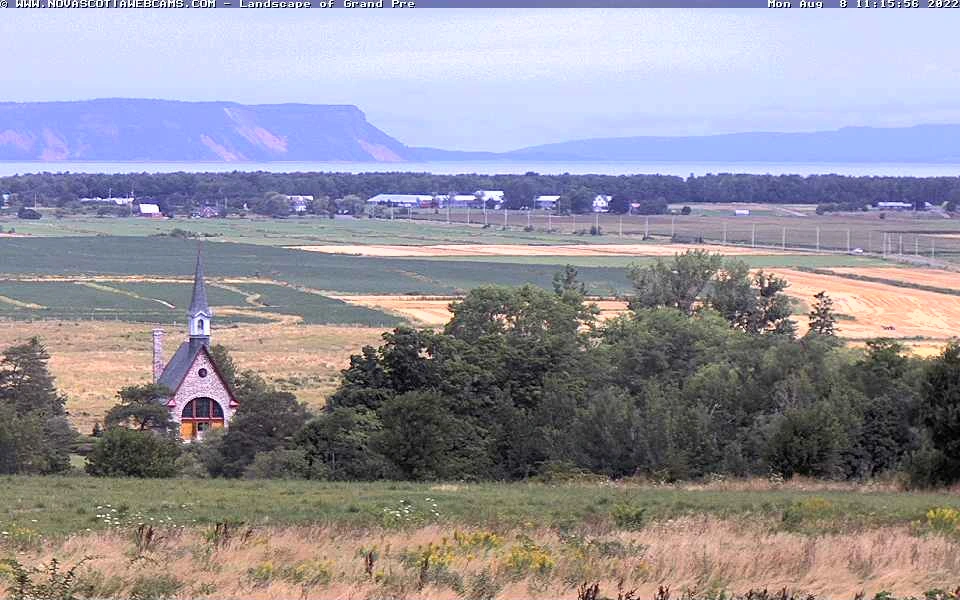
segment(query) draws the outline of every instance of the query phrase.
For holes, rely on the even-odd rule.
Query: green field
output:
[[[0,318],[19,320],[40,319],[72,320],[108,320],[170,324],[183,323],[185,307],[191,296],[191,283],[137,283],[106,281],[95,282],[91,281],[0,281]],[[390,327],[400,324],[400,319],[377,310],[348,304],[342,301],[317,294],[309,294],[286,286],[265,284],[246,284],[237,291],[208,284],[208,296],[213,306],[230,306],[232,310],[218,315],[218,321],[226,325],[240,323],[268,323],[276,319],[276,314],[300,317],[305,324],[343,324]],[[256,298],[256,305],[248,302],[250,297]]]
[[[395,259],[332,255],[251,244],[207,243],[204,247],[206,271],[210,278],[249,277],[264,278],[315,289],[359,294],[445,294],[458,293],[485,283],[516,285],[527,283],[550,286],[556,265],[488,264],[469,261],[446,262],[418,259]],[[12,276],[105,276],[114,275],[176,277],[189,279],[192,275],[197,249],[197,243],[166,237],[74,237],[70,238],[0,238],[0,273]],[[607,294],[626,289],[628,283],[623,268],[584,268],[580,275],[594,293]]]
[[[811,531],[910,524],[924,519],[925,513],[934,506],[960,508],[960,499],[955,494],[846,491],[797,491],[792,489],[748,491],[689,490],[671,487],[617,486],[594,483],[550,485],[532,483],[436,485],[398,482],[352,483],[260,480],[256,481],[198,480],[149,480],[72,477],[7,476],[0,479],[0,529],[22,527],[47,535],[60,535],[109,527],[99,515],[109,511],[122,525],[152,520],[171,525],[194,525],[230,520],[272,525],[315,524],[359,526],[384,526],[384,508],[392,509],[404,502],[414,506],[414,526],[435,518],[427,511],[431,502],[437,503],[438,521],[454,524],[496,527],[555,527],[612,520],[617,506],[642,507],[645,519],[657,521],[688,515],[708,514],[726,518],[782,519],[786,513],[789,528],[806,527]],[[806,510],[802,501],[817,498],[816,510]]]

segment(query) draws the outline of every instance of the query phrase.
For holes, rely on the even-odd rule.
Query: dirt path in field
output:
[[[288,248],[314,252],[379,257],[447,257],[470,256],[670,256],[688,250],[697,249],[729,255],[782,255],[791,253],[767,249],[705,244],[643,244],[524,245],[516,244],[447,244],[423,246],[383,245],[326,245],[292,246]]]
[[[853,280],[836,276],[816,274],[790,269],[768,269],[791,283],[786,293],[810,304],[815,294],[824,291],[833,299],[836,312],[855,320],[839,320],[840,336],[848,338],[890,337],[894,338],[919,337],[941,340],[960,335],[960,297],[921,290],[915,290],[886,284]],[[799,318],[799,324],[805,327],[805,319]]]
[[[48,307],[41,305],[38,304],[20,301],[9,297],[0,295],[0,303],[11,305],[18,308],[33,309],[44,309]]]
[[[77,283],[86,287],[97,290],[124,296],[136,299],[156,302],[168,308],[172,309],[177,308],[172,304],[160,299],[142,296],[133,292],[126,290],[122,290],[90,281],[77,282]]]
[[[884,267],[864,267],[844,268],[830,267],[830,271],[847,274],[860,275],[942,288],[960,290],[960,273],[937,269]]]

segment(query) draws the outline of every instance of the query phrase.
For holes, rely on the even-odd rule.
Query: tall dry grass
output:
[[[903,526],[811,536],[775,530],[771,522],[692,517],[650,524],[636,531],[597,530],[566,534],[547,529],[461,530],[435,525],[409,530],[368,529],[364,530],[318,527],[248,529],[240,525],[225,528],[154,530],[148,538],[130,530],[80,534],[18,555],[21,562],[38,565],[55,557],[69,565],[89,556],[95,557],[81,568],[81,580],[88,596],[125,598],[153,587],[179,598],[260,599],[322,598],[329,599],[415,598],[419,599],[492,598],[572,599],[583,582],[598,582],[606,595],[614,595],[620,581],[626,589],[636,588],[642,597],[651,597],[660,585],[698,593],[784,587],[832,598],[852,598],[859,591],[873,594],[885,590],[899,595],[918,594],[931,589],[956,587],[960,578],[960,548],[956,537],[920,533]]]

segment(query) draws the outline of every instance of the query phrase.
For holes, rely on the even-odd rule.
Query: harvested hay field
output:
[[[177,597],[208,596],[224,599],[263,600],[281,598],[322,599],[400,598],[413,597],[425,600],[458,600],[466,589],[488,590],[471,598],[527,598],[533,600],[575,600],[579,583],[597,581],[607,593],[615,593],[619,586],[636,590],[641,598],[654,597],[661,584],[679,590],[703,590],[706,582],[740,594],[752,589],[799,589],[828,598],[849,599],[886,591],[904,596],[956,585],[954,575],[960,567],[955,539],[938,535],[918,536],[905,526],[815,535],[775,530],[775,521],[750,523],[696,515],[648,524],[634,531],[599,529],[565,537],[550,529],[486,529],[433,524],[400,530],[317,526],[247,528],[217,537],[213,528],[181,530],[157,527],[153,544],[139,548],[129,531],[118,530],[84,533],[46,543],[17,556],[32,566],[56,558],[72,566],[85,556],[94,557],[81,571],[81,578],[105,598],[108,585],[130,597],[139,581],[163,581],[182,592]],[[418,564],[440,564],[429,571]],[[200,594],[195,582],[205,582]]]
[[[68,396],[68,408],[73,424],[86,434],[116,401],[115,393],[123,386],[147,383],[151,379],[152,325],[94,321],[47,321],[27,323],[0,322],[0,350],[36,335],[40,337],[51,355],[50,367],[60,390]],[[213,342],[225,345],[241,369],[252,369],[284,389],[294,392],[299,399],[314,407],[320,407],[339,381],[339,371],[349,365],[349,356],[366,344],[378,345],[383,328],[274,323],[270,324],[247,324],[213,330]],[[174,327],[166,327],[165,358],[170,358],[181,341],[186,339],[186,332]]]
[[[920,268],[880,267],[832,267],[828,270],[839,273],[871,277],[897,281],[912,284],[930,286],[960,291],[960,273],[938,269]]]
[[[336,295],[330,297],[352,304],[372,308],[400,316],[419,326],[430,327],[441,327],[447,323],[451,317],[450,304],[461,298],[457,296],[411,296],[359,295]],[[619,315],[626,309],[627,303],[621,300],[593,299],[589,301],[596,304],[600,310],[600,320],[606,319]]]
[[[770,271],[786,279],[791,284],[786,293],[809,304],[815,294],[824,291],[833,299],[836,312],[854,319],[839,321],[840,335],[845,338],[864,339],[875,337],[906,338],[924,337],[933,340],[943,340],[960,335],[960,298],[950,295],[874,282],[852,280],[844,277],[810,273],[791,269],[771,269]],[[805,327],[805,319],[800,319],[800,325]],[[856,271],[863,274],[864,269]]]
[[[698,249],[730,255],[740,255],[751,256],[792,254],[769,249],[702,244],[666,244],[644,243],[640,244],[578,244],[556,245],[482,244],[447,244],[423,246],[385,245],[326,245],[292,246],[292,249],[333,254],[343,254],[376,257],[418,257],[497,256],[670,256],[687,250]]]

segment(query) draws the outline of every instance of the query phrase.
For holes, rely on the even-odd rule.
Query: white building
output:
[[[387,206],[394,206],[411,208],[424,207],[428,207],[432,205],[434,201],[434,196],[426,194],[379,194],[368,199],[366,203]]]
[[[534,207],[538,209],[552,210],[556,209],[560,196],[558,195],[543,195],[535,197],[534,201]]]
[[[501,190],[477,190],[474,194],[474,196],[484,203],[487,203],[493,200],[495,209],[500,209],[503,204],[505,192]]]
[[[612,196],[599,194],[595,196],[592,204],[592,208],[593,212],[609,212],[609,206],[612,200]]]
[[[153,217],[155,218],[163,216],[157,204],[148,204],[140,203],[139,206],[139,212],[140,216]]]
[[[482,200],[479,199],[477,195],[469,194],[461,194],[451,195],[446,195],[438,196],[438,206],[443,207],[459,208],[476,207],[482,207]]]
[[[80,198],[80,203],[95,203],[112,204],[120,206],[131,206],[135,200],[133,197],[118,198],[112,197],[107,198],[95,197],[90,198]]]
[[[307,211],[309,204],[313,202],[315,196],[309,195],[286,195],[291,210],[296,213],[303,213]]]

